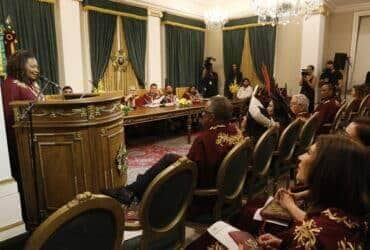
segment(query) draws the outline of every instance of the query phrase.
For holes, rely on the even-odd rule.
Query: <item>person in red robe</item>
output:
[[[214,188],[216,184],[216,177],[218,169],[222,161],[227,154],[235,145],[243,140],[243,136],[236,126],[230,122],[232,115],[232,106],[228,98],[217,96],[212,98],[207,103],[203,115],[202,123],[205,129],[200,133],[194,141],[187,155],[189,159],[195,162],[198,169],[198,174],[197,187],[202,188]],[[139,201],[152,180],[163,170],[180,158],[180,156],[175,154],[166,154],[163,158],[143,174],[138,176],[135,182],[125,187],[101,191],[105,194],[110,196],[127,205],[129,205],[136,197]]]
[[[330,127],[325,127],[324,124],[330,124],[334,122],[335,116],[338,111],[340,107],[337,101],[334,96],[334,91],[333,86],[329,83],[323,83],[320,90],[321,92],[322,99],[320,104],[316,107],[315,112],[319,112],[319,127],[317,133],[318,134],[325,134],[329,133]]]
[[[28,100],[33,101],[38,98],[42,99],[44,95],[39,95],[40,88],[36,81],[39,75],[39,67],[36,59],[34,55],[28,51],[22,50],[12,55],[8,60],[7,65],[7,77],[1,87],[4,112],[6,124],[6,128],[9,151],[12,173],[13,177],[18,181],[20,177],[18,166],[18,161],[17,150],[14,131],[12,127],[14,124],[14,115],[10,103],[14,101]]]
[[[142,107],[148,105],[160,104],[163,98],[163,97],[158,89],[158,85],[154,83],[153,82],[150,86],[149,92],[135,99],[135,103],[136,107]]]
[[[309,189],[299,196],[284,189],[279,190],[275,198],[282,207],[289,211],[294,220],[287,229],[281,229],[273,234],[269,232],[249,232],[257,236],[261,247],[267,249],[369,249],[366,240],[369,239],[366,217],[369,212],[369,195],[367,181],[369,177],[369,169],[368,152],[364,146],[347,137],[334,135],[324,135],[319,137],[315,144],[304,154],[299,157],[300,161],[297,173],[297,179]],[[187,247],[187,249],[215,249],[206,247],[214,244],[215,240],[207,233]],[[231,221],[234,226],[242,230],[248,230],[250,219],[244,217],[245,210],[250,202],[249,200],[243,211]],[[308,207],[306,211],[300,209],[296,203],[297,198],[307,200]]]
[[[193,102],[194,103],[200,102],[201,98],[201,96],[196,86],[191,86],[191,88],[190,86],[184,94],[183,94],[182,98],[184,98]]]
[[[171,85],[166,85],[165,90],[165,94],[161,102],[161,104],[174,105],[175,105],[177,100],[177,96],[174,93],[174,91]]]

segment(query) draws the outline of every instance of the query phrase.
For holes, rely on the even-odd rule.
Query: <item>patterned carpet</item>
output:
[[[136,178],[137,175],[142,173],[149,168],[158,161],[161,157],[167,153],[175,153],[181,155],[186,155],[191,145],[187,143],[187,136],[183,135],[183,136],[176,137],[163,140],[160,140],[160,138],[155,137],[147,139],[143,142],[137,142],[133,145],[128,147],[128,184],[132,183]],[[196,138],[193,134],[192,139]]]

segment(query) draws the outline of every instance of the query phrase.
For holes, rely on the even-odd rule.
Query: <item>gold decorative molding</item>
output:
[[[160,10],[152,8],[148,8],[148,15],[151,16],[161,18],[163,17],[163,14]]]
[[[10,183],[15,182],[15,179],[11,177],[12,178],[3,179],[5,180],[0,180],[0,186],[9,184]]]
[[[14,223],[13,223],[9,225],[2,227],[0,227],[0,232],[3,232],[16,227],[21,225],[24,224],[23,221],[19,221]]]
[[[233,26],[227,27],[225,27],[221,30],[225,31],[241,29],[245,29],[255,27],[270,25],[272,25],[272,22],[268,22],[264,23],[258,23],[246,24]]]
[[[55,4],[56,2],[56,0],[36,0],[39,2],[46,3]]]
[[[143,16],[141,16],[134,14],[117,11],[106,9],[94,6],[88,5],[86,7],[85,5],[83,9],[87,11],[94,11],[103,13],[108,14],[119,16],[129,17],[141,20],[147,20],[147,17]]]
[[[189,29],[201,31],[205,32],[207,30],[204,28],[202,28],[190,25],[183,24],[171,21],[163,21],[165,22],[161,22],[166,25],[170,25],[179,27]]]
[[[319,14],[317,15],[329,16],[330,14],[330,9],[326,4],[322,4],[314,13],[315,15]]]
[[[77,205],[85,202],[93,198],[93,196],[91,192],[84,192],[86,193],[77,194],[75,198],[76,199],[74,199],[69,202],[68,202],[66,206],[69,208],[71,208]]]

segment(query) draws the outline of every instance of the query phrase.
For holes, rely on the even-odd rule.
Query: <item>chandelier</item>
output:
[[[322,3],[322,0],[252,0],[252,7],[258,16],[258,22],[261,23],[272,22],[272,25],[281,24],[285,25],[293,21],[298,21],[300,17],[308,18],[318,11]]]
[[[226,12],[221,10],[220,8],[215,8],[205,12],[204,17],[205,22],[207,29],[212,30],[220,29],[225,25],[228,20],[228,16]]]

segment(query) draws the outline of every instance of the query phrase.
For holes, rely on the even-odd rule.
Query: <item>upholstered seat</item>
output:
[[[225,157],[218,171],[216,184],[216,188],[212,189],[196,189],[194,195],[199,198],[214,198],[215,202],[212,210],[207,213],[196,216],[189,219],[189,222],[205,224],[210,224],[220,219],[226,219],[239,211],[242,206],[242,192],[248,170],[252,156],[252,145],[251,140],[248,138],[234,147]]]
[[[193,192],[195,186],[197,175],[197,170],[194,163],[185,157],[183,157],[168,167],[153,179],[143,196],[139,211],[139,217],[141,228],[143,231],[142,236],[136,237],[132,239],[124,241],[124,249],[175,249],[183,246],[185,239],[185,213],[191,201]]]
[[[121,249],[121,245],[123,234],[124,215],[123,210],[120,204],[112,198],[102,195],[93,195],[89,192],[77,195],[75,199],[71,201],[54,213],[37,228],[31,236],[26,245],[26,250],[36,250],[40,249],[47,250],[69,249],[69,250],[92,249],[100,250],[101,249]]]
[[[276,147],[278,140],[279,131],[277,127],[271,127],[260,137],[256,144],[254,148],[253,157],[253,162],[251,167],[252,175],[246,183],[244,190],[245,194],[250,198],[254,196],[265,189],[269,181],[270,166],[271,164],[273,153]]]

